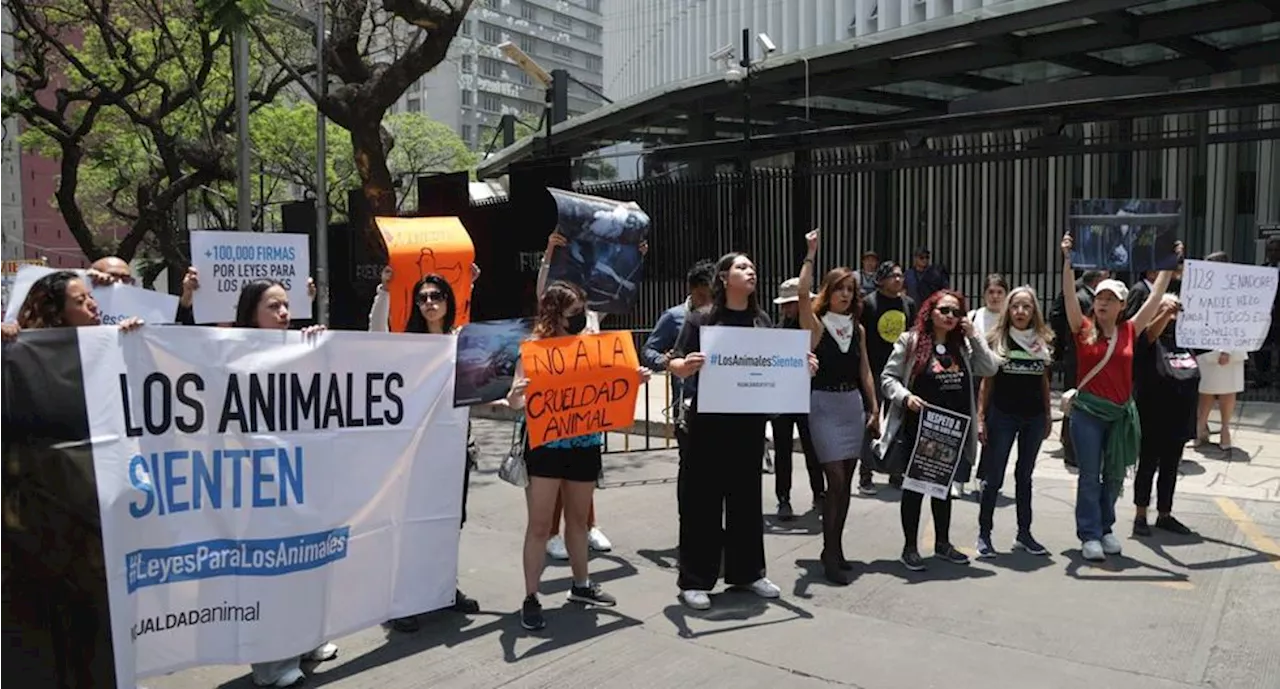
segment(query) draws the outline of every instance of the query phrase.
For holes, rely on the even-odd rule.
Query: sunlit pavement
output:
[[[1073,520],[1074,477],[1061,463],[1056,435],[1041,452],[1035,476],[1035,536],[1053,553],[1048,558],[1008,552],[1015,531],[1011,475],[995,517],[998,558],[961,567],[927,559],[928,572],[910,574],[896,561],[902,546],[896,491],[881,484],[878,496],[854,498],[845,535],[846,555],[856,561],[852,585],[834,588],[821,577],[819,524],[798,455],[791,500],[802,517],[786,524],[766,516],[769,575],[784,591],[782,600],[766,602],[744,593],[719,593],[710,612],[693,612],[678,605],[675,586],[675,450],[607,454],[606,489],[597,494],[598,519],[616,551],[592,558],[593,576],[621,601],[615,609],[593,611],[563,601],[570,582],[567,562],[548,566],[542,591],[549,627],[537,635],[521,630],[515,613],[522,598],[520,551],[525,520],[523,495],[494,475],[512,433],[503,421],[476,421],[485,456],[473,482],[462,546],[460,584],[485,610],[471,617],[447,613],[427,615],[421,632],[407,636],[376,627],[340,640],[339,660],[318,666],[305,685],[341,688],[622,687],[777,687],[950,688],[1205,687],[1275,689],[1280,682],[1280,405],[1246,404],[1230,455],[1214,447],[1187,449],[1174,512],[1200,535],[1131,538],[1131,490],[1118,502],[1116,532],[1123,538],[1124,554],[1098,566],[1081,561]],[[246,666],[200,668],[143,682],[152,689],[251,687]],[[952,541],[972,554],[978,505],[968,498],[953,511]],[[920,550],[931,552],[933,529],[926,509]],[[773,476],[765,476],[766,511],[773,512]]]

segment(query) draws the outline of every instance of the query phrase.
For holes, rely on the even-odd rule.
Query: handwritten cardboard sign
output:
[[[630,331],[613,331],[604,333],[526,341],[521,346],[521,358],[525,376],[530,380],[525,393],[525,406],[530,447],[537,447],[556,440],[626,427],[632,425],[639,386],[638,359]]]
[[[1271,318],[1280,272],[1277,268],[1187,259],[1184,269],[1180,296],[1183,309],[1176,322],[1176,337],[1178,345],[1186,348],[1233,352],[1252,352],[1261,349],[1271,324]]]
[[[392,332],[403,332],[411,309],[414,305],[413,286],[423,277],[433,273],[443,276],[452,288],[457,306],[454,326],[469,323],[472,281],[471,267],[475,258],[475,250],[471,238],[457,217],[417,217],[413,218],[379,217],[375,219],[387,246],[389,264],[393,271],[393,278],[389,289],[390,297],[389,327]]]

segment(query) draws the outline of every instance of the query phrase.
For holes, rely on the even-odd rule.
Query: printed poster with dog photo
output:
[[[915,443],[903,479],[903,488],[937,499],[945,499],[963,454],[970,423],[970,416],[927,404],[921,413]]]

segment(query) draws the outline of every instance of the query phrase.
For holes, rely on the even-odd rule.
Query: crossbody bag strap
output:
[[[1077,390],[1083,390],[1088,383],[1098,374],[1109,361],[1115,349],[1116,344],[1120,336],[1119,328],[1124,326],[1118,323],[1116,332],[1109,342],[1107,350],[1103,357],[1095,367],[1086,374],[1076,387]]]

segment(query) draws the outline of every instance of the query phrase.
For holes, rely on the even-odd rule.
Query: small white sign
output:
[[[94,289],[93,294],[99,308],[103,325],[115,325],[130,317],[137,317],[142,319],[144,323],[155,325],[174,323],[180,298],[172,295],[123,284],[114,284]]]
[[[700,348],[707,358],[698,375],[697,403],[699,412],[756,414],[809,413],[810,379],[808,360],[810,334],[803,330],[790,329],[702,326],[700,330]]]
[[[147,325],[174,324],[179,298],[173,295],[119,283],[106,286],[95,286],[83,270],[75,270],[91,291],[98,306],[103,325],[114,325],[130,317],[140,317]],[[14,279],[10,300],[4,314],[4,322],[16,322],[18,314],[33,284],[40,279],[59,270],[42,266],[29,265],[20,268]]]
[[[1184,267],[1181,291],[1182,312],[1176,320],[1176,339],[1179,346],[1186,348],[1233,352],[1252,352],[1261,349],[1270,327],[1280,273],[1277,268],[1198,260],[1187,260]]]
[[[190,245],[193,266],[199,271],[200,287],[194,294],[193,310],[196,323],[221,323],[234,321],[237,300],[242,287],[256,280],[267,279],[279,281],[289,294],[290,316],[294,321],[312,318],[312,304],[307,292],[307,281],[310,274],[309,237],[300,234],[214,231],[192,231]]]

